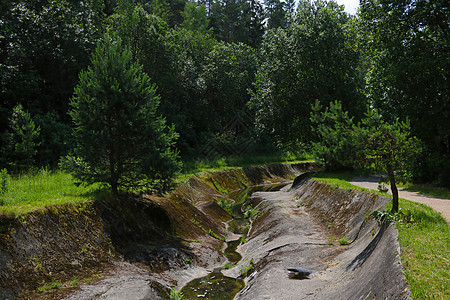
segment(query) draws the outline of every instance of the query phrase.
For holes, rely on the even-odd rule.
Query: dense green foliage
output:
[[[450,74],[449,37],[450,14],[447,1],[406,0],[402,1],[395,0],[385,1],[366,0],[361,1],[360,18],[362,41],[367,57],[368,69],[367,96],[371,103],[382,111],[385,118],[391,120],[398,118],[411,120],[411,130],[425,145],[421,158],[417,164],[416,177],[423,179],[432,180],[445,185],[450,186],[450,113],[449,78]]]
[[[300,1],[297,11],[290,25],[287,29],[280,28],[269,31],[266,35],[261,48],[261,60],[255,83],[256,91],[252,99],[252,103],[256,110],[257,127],[262,133],[273,136],[278,142],[287,146],[296,147],[298,142],[309,143],[313,137],[310,129],[311,125],[309,120],[310,106],[317,100],[326,105],[337,99],[341,99],[345,108],[355,115],[361,114],[361,110],[365,105],[359,89],[362,83],[357,70],[359,59],[358,53],[352,48],[356,42],[349,30],[350,17],[335,2],[318,1],[314,3],[307,1]]]
[[[96,45],[105,33],[120,37],[124,46],[131,50],[133,63],[137,60],[156,87],[160,96],[158,112],[180,135],[175,145],[183,160],[214,159],[227,156],[258,155],[284,151],[305,152],[317,141],[311,126],[310,114],[312,105],[318,101],[324,107],[338,99],[351,120],[360,121],[368,104],[376,108],[383,120],[389,123],[410,121],[411,132],[421,140],[423,146],[412,173],[414,179],[449,186],[450,132],[448,32],[449,12],[444,1],[406,0],[364,0],[356,17],[345,13],[343,7],[332,1],[318,1],[266,0],[216,0],[200,1],[172,0],[86,0],[47,0],[27,1],[0,1],[0,167],[12,172],[36,166],[56,167],[60,158],[73,154],[76,145],[73,133],[74,126],[68,113],[79,73],[87,68]],[[25,136],[11,126],[13,111],[20,104],[28,119],[30,147],[24,153],[18,145],[25,142]]]
[[[104,42],[98,45],[96,50],[92,57],[92,66],[80,73],[80,80],[76,88],[71,104],[72,109],[70,113],[75,125],[75,136],[77,146],[75,150],[76,158],[68,158],[73,162],[71,170],[79,180],[89,183],[102,182],[110,184],[113,193],[117,194],[119,189],[148,191],[156,186],[165,190],[178,169],[177,154],[173,148],[174,143],[177,136],[172,127],[167,126],[165,120],[156,114],[159,103],[159,98],[156,94],[156,86],[150,82],[150,78],[143,71],[141,66],[132,60],[132,53],[126,46],[123,51],[121,40],[105,36]]]
[[[330,103],[330,107],[323,112],[318,101],[312,109],[311,120],[319,137],[319,141],[313,144],[319,161],[323,161],[327,169],[338,169],[342,167],[355,167],[374,164],[376,169],[387,173],[391,186],[393,197],[393,211],[398,211],[398,193],[395,176],[395,171],[407,171],[409,162],[420,151],[418,140],[410,134],[409,122],[401,122],[397,119],[391,124],[384,121],[378,111],[369,107],[361,122],[356,123],[349,117],[348,112],[344,111],[340,102]]]

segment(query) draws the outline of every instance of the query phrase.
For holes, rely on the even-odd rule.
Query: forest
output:
[[[407,131],[417,139],[413,157],[408,159],[408,180],[450,187],[450,108],[449,85],[450,57],[448,2],[420,0],[361,0],[358,14],[350,15],[334,1],[252,0],[84,0],[0,0],[0,168],[12,173],[24,172],[33,168],[68,169],[85,182],[108,182],[114,190],[152,186],[167,187],[167,182],[182,166],[182,162],[199,159],[289,152],[298,155],[317,152],[317,143],[331,133],[316,123],[318,108],[341,109],[355,124],[361,121],[367,132],[379,130],[374,123],[366,122],[368,109],[376,112],[377,118],[387,124],[408,124]],[[334,152],[352,153],[352,146],[345,147],[346,137],[337,136]],[[337,154],[335,167],[349,167],[344,158]]]

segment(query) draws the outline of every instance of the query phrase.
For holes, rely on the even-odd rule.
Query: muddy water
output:
[[[232,300],[235,296],[245,285],[244,280],[240,278],[235,278],[224,276],[221,271],[220,267],[205,277],[195,279],[189,282],[182,290],[185,299],[203,299],[226,300]],[[244,238],[248,232],[250,221],[243,216],[242,207],[251,194],[258,191],[277,191],[289,183],[275,183],[277,184],[264,185],[251,187],[244,189],[231,192],[227,197],[234,199],[235,203],[234,210],[236,217],[228,223],[228,229],[236,234],[242,234]],[[227,267],[232,267],[238,263],[242,257],[236,250],[242,241],[238,240],[228,242],[224,253],[228,260]]]
[[[185,299],[196,299],[200,298],[205,299],[232,300],[234,296],[246,285],[242,279],[229,277],[223,275],[220,267],[208,275],[204,277],[193,280],[186,285],[182,290]],[[240,243],[240,240],[227,242],[228,245],[224,253],[228,259],[230,265],[234,265],[242,259],[241,255],[235,251]]]
[[[219,270],[215,270],[207,276],[202,278],[196,279],[188,283],[182,290],[185,299],[193,299],[204,298],[202,299],[232,300],[234,297],[245,285],[243,280],[224,276]]]

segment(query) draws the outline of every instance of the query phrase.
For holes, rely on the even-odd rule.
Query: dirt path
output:
[[[449,225],[450,223],[450,200],[430,196],[409,191],[399,188],[399,197],[408,200],[415,202],[421,203],[427,205],[431,207],[436,211],[440,213],[446,220]],[[360,187],[374,190],[378,190],[379,176],[370,176],[368,177],[359,177],[355,178],[351,181],[349,183]],[[390,187],[387,185],[388,189],[390,190],[387,192],[391,194]]]

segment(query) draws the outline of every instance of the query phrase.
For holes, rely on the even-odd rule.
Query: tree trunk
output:
[[[394,171],[391,165],[389,163],[387,167],[387,168],[389,180],[390,182],[393,199],[392,201],[393,204],[391,212],[398,212],[399,205],[398,196],[398,190],[396,186],[395,179]]]
[[[111,185],[111,189],[114,196],[117,196],[118,194],[118,185],[116,180],[114,180],[109,184]]]

